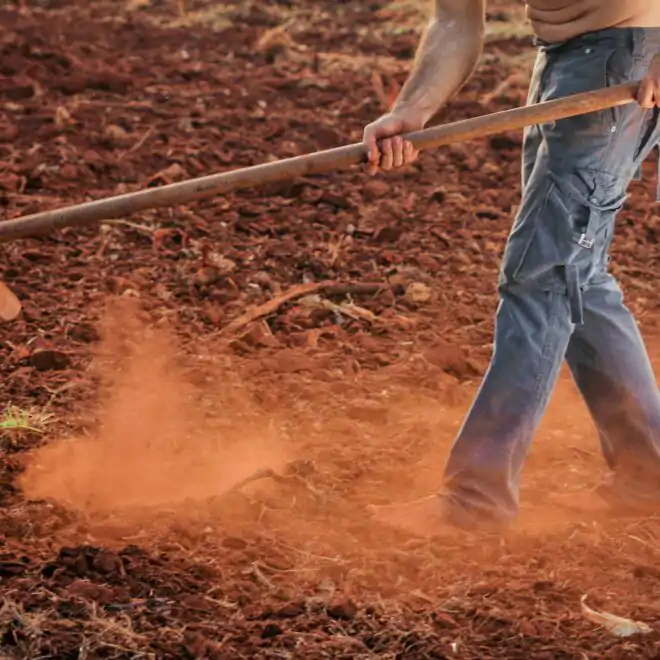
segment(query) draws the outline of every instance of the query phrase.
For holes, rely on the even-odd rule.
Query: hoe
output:
[[[366,161],[364,145],[358,143],[310,154],[198,178],[25,216],[0,222],[0,242],[40,235],[63,227],[82,226],[123,217],[148,209],[175,206],[241,189],[290,180],[304,175],[317,174],[361,164]],[[631,83],[573,95],[558,99],[429,128],[404,136],[418,149],[423,150],[475,139],[615,107],[634,102],[639,83]],[[0,282],[0,318],[11,321],[21,310],[20,302],[8,288]]]

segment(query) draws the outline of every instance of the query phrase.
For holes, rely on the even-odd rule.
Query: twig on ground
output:
[[[117,162],[121,162],[125,156],[134,152],[141,148],[143,145],[152,134],[157,127],[153,125],[147,129],[143,135],[135,144],[125,151],[118,157]]]
[[[278,476],[273,470],[269,468],[259,469],[249,476],[242,479],[231,487],[225,494],[236,492],[245,486],[256,481],[267,478],[272,478],[277,480]]]
[[[300,298],[314,294],[337,295],[374,295],[383,290],[390,290],[399,291],[400,287],[385,282],[381,283],[339,283],[332,281],[325,281],[321,282],[296,285],[283,293],[262,304],[252,308],[228,324],[221,332],[226,335],[235,333],[255,321],[274,313],[283,305]]]
[[[257,562],[253,562],[250,571],[258,582],[269,589],[275,589],[275,585],[264,575],[259,566]]]

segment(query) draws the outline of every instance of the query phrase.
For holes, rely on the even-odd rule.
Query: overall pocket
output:
[[[532,281],[542,282],[547,278],[557,278],[558,267],[576,266],[581,286],[588,282],[602,258],[617,213],[625,202],[627,195],[617,191],[617,179],[601,172],[557,173],[548,170],[545,194],[539,201],[528,204],[516,225],[526,225],[526,231],[512,232],[511,241],[523,240],[509,250],[509,273],[513,280],[521,284]]]

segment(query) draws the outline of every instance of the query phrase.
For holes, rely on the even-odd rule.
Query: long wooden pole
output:
[[[105,220],[120,218],[146,209],[173,206],[233,191],[349,167],[366,161],[364,146],[359,143],[274,162],[212,175],[181,182],[89,202],[0,222],[0,242],[42,234],[63,227],[88,225]],[[639,83],[632,83],[569,96],[559,99],[425,129],[405,136],[418,149],[423,150],[484,137],[495,134],[628,104],[634,102]]]

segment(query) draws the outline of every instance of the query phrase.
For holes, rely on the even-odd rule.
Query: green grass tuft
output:
[[[24,410],[12,405],[8,405],[5,409],[0,417],[0,432],[22,431],[26,431],[38,433],[44,433],[46,429],[53,419],[53,414],[35,409]]]

